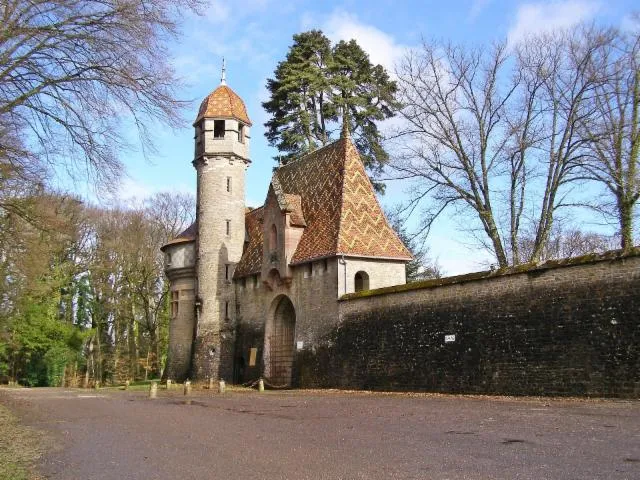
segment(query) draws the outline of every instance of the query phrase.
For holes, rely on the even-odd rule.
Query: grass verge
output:
[[[42,434],[32,428],[20,425],[16,417],[4,406],[0,404],[0,480],[33,480],[39,478],[34,472],[33,467],[36,460],[42,455]]]

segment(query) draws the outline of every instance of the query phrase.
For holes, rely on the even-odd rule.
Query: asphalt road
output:
[[[52,433],[59,448],[48,453],[39,466],[44,478],[93,480],[136,479],[440,479],[640,479],[640,401],[524,399],[446,396],[421,396],[326,392],[233,392],[222,395],[197,392],[187,404],[178,391],[160,391],[159,399],[149,400],[143,392],[117,392],[50,389],[0,390],[0,401],[9,405],[26,423]]]

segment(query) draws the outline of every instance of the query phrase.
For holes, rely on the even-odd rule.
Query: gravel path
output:
[[[15,410],[25,423],[52,433],[59,446],[45,457],[39,467],[45,478],[90,480],[153,479],[460,479],[640,479],[640,401],[522,399],[428,395],[394,395],[303,391],[281,392],[233,392],[220,396],[197,391],[188,404],[177,391],[160,391],[158,400],[149,400],[143,392],[95,391],[52,389],[0,390],[0,400]]]

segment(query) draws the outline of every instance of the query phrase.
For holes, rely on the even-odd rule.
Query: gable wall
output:
[[[352,257],[344,256],[345,264],[340,264],[340,272],[338,280],[338,290],[340,295],[356,292],[354,282],[356,273],[360,271],[366,272],[369,277],[369,289],[374,289],[397,285],[401,285],[406,283],[406,270],[404,261],[385,260],[372,258],[366,258]],[[345,286],[345,278],[346,280],[346,289]]]

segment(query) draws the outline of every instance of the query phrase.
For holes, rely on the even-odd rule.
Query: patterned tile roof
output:
[[[167,246],[183,243],[186,243],[194,241],[196,237],[197,231],[196,223],[194,221],[189,227],[179,234],[174,238],[161,247],[162,252]]]
[[[277,169],[271,182],[282,209],[282,202],[293,203],[299,198],[306,227],[292,259],[292,263],[303,263],[318,258],[340,254],[358,256],[410,260],[411,255],[388,223],[376,198],[373,188],[355,147],[350,139],[341,139],[331,144]],[[262,253],[262,225],[257,232],[259,240],[252,238],[236,271],[238,276],[259,272]],[[251,237],[254,230],[246,229]]]
[[[194,123],[196,123],[203,118],[217,117],[218,118],[232,118],[240,120],[251,127],[251,122],[248,116],[244,102],[232,89],[225,85],[220,85],[202,101],[199,110],[198,115]]]
[[[261,269],[263,249],[263,229],[262,225],[263,211],[263,206],[255,209],[247,211],[245,215],[245,228],[247,235],[247,239],[241,260],[237,265],[234,274],[235,278],[249,275],[259,273]]]

